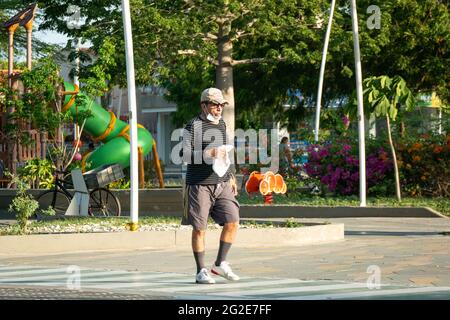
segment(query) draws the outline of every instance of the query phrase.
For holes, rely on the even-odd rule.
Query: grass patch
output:
[[[129,217],[107,217],[103,218],[89,217],[61,217],[44,221],[31,221],[28,227],[28,234],[48,234],[71,233],[108,232],[119,232],[128,230],[126,226],[130,219]],[[159,217],[140,217],[139,222],[140,230],[171,230],[181,228],[181,218],[177,217],[157,216]],[[285,221],[269,221],[241,220],[241,228],[294,228],[303,227],[304,225],[295,221],[294,219],[290,218]],[[0,225],[0,236],[5,235],[20,235],[20,229],[17,223],[13,225]],[[218,227],[210,217],[208,220],[208,229],[217,229]]]
[[[64,216],[48,220],[40,221],[31,221],[28,226],[29,234],[54,233],[62,233],[71,232],[66,230],[72,230],[73,233],[80,233],[89,232],[89,227],[94,227],[106,231],[113,229],[116,231],[125,231],[127,223],[131,221],[129,217],[64,217]],[[160,216],[158,217],[140,217],[139,222],[139,227],[162,226],[170,225],[176,227],[181,225],[181,219],[177,217]],[[4,226],[0,226],[0,235],[16,235],[20,234],[20,227],[15,223],[14,225]]]
[[[296,219],[292,218],[289,218],[284,221],[275,221],[253,220],[244,220],[240,222],[241,227],[258,228],[295,228],[304,227],[305,225],[294,220]]]
[[[115,226],[121,226],[128,223],[130,221],[130,217],[126,216],[122,217],[63,217],[65,216],[55,219],[40,221],[33,221],[31,225],[32,226],[40,225],[38,226],[57,225],[64,226],[73,225],[96,224],[101,224]],[[156,217],[139,217],[139,224],[142,225],[169,224],[180,224],[180,217],[160,216]]]
[[[304,206],[350,206],[359,207],[359,199],[357,196],[339,197],[321,197],[309,195],[297,194],[289,194],[289,196],[273,194],[273,203],[276,204],[297,205]],[[403,198],[400,203],[394,198],[388,198],[386,197],[380,198],[371,197],[367,199],[367,206],[380,207],[428,207],[433,209],[444,215],[450,216],[450,198]],[[263,200],[262,196],[257,195],[251,198],[244,194],[240,194],[238,197],[239,204],[263,204]]]

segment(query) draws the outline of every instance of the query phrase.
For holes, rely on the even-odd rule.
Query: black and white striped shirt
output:
[[[212,159],[203,156],[205,149],[216,147],[227,144],[226,135],[226,123],[221,119],[218,124],[203,119],[198,115],[189,122],[184,129],[183,140],[183,159],[187,164],[186,183],[191,185],[196,184],[206,185],[217,184],[229,180],[232,174],[232,166],[230,166],[224,176],[220,177],[213,171]]]

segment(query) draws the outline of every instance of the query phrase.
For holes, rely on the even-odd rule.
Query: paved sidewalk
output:
[[[351,218],[347,219],[327,219],[333,223],[345,223],[346,240],[327,244],[292,247],[269,247],[250,249],[233,246],[228,257],[235,271],[242,276],[288,278],[319,281],[323,280],[353,282],[366,282],[370,275],[367,271],[370,265],[380,267],[381,283],[403,286],[433,286],[446,287],[450,286],[450,237],[440,234],[450,230],[450,219],[432,218],[428,219],[418,218]],[[194,275],[194,261],[190,249],[178,249],[176,250],[138,250],[130,252],[122,251],[92,252],[46,256],[2,258],[2,264],[21,265],[63,266],[74,265],[91,268],[105,268],[115,270],[121,270],[153,272],[171,272]],[[214,261],[217,247],[207,249],[206,258],[209,264]],[[298,221],[323,221],[325,220],[300,219]]]

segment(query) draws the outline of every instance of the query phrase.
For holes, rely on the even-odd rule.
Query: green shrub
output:
[[[53,172],[56,168],[52,161],[45,159],[33,159],[27,161],[24,167],[18,169],[18,175],[23,181],[27,181],[33,188],[41,188],[50,189],[54,184]]]
[[[16,197],[12,201],[9,207],[8,212],[15,213],[18,226],[20,230],[19,234],[26,234],[28,230],[27,229],[29,222],[29,218],[33,216],[39,207],[38,201],[33,198],[34,197],[26,192],[29,190],[29,185],[18,177],[12,175],[8,173],[11,178],[12,183],[16,185],[18,190]],[[54,215],[55,213],[53,209],[50,206],[48,209],[39,211],[41,214],[50,215]]]
[[[107,188],[112,189],[130,189],[130,180],[126,179],[127,178],[123,178],[108,184]]]
[[[450,134],[446,135],[438,135],[430,133],[428,134],[423,134],[418,137],[406,137],[401,140],[397,146],[402,185],[404,191],[413,197],[424,196],[450,197],[450,166],[449,162],[450,152]]]

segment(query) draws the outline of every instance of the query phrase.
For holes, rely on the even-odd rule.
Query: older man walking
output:
[[[226,259],[236,235],[239,224],[239,204],[236,199],[237,191],[235,180],[230,166],[222,176],[213,170],[213,161],[224,160],[228,157],[226,145],[226,125],[222,118],[223,109],[228,104],[218,88],[208,88],[202,92],[200,102],[201,112],[186,125],[183,140],[183,160],[187,162],[186,183],[184,195],[184,211],[182,225],[193,225],[192,238],[192,248],[197,268],[196,283],[205,284],[213,284],[215,281],[206,267],[205,262],[205,235],[209,216],[218,224],[223,226],[220,238],[220,245],[216,259],[210,270],[212,274],[218,275],[235,282],[240,278],[234,273]]]

